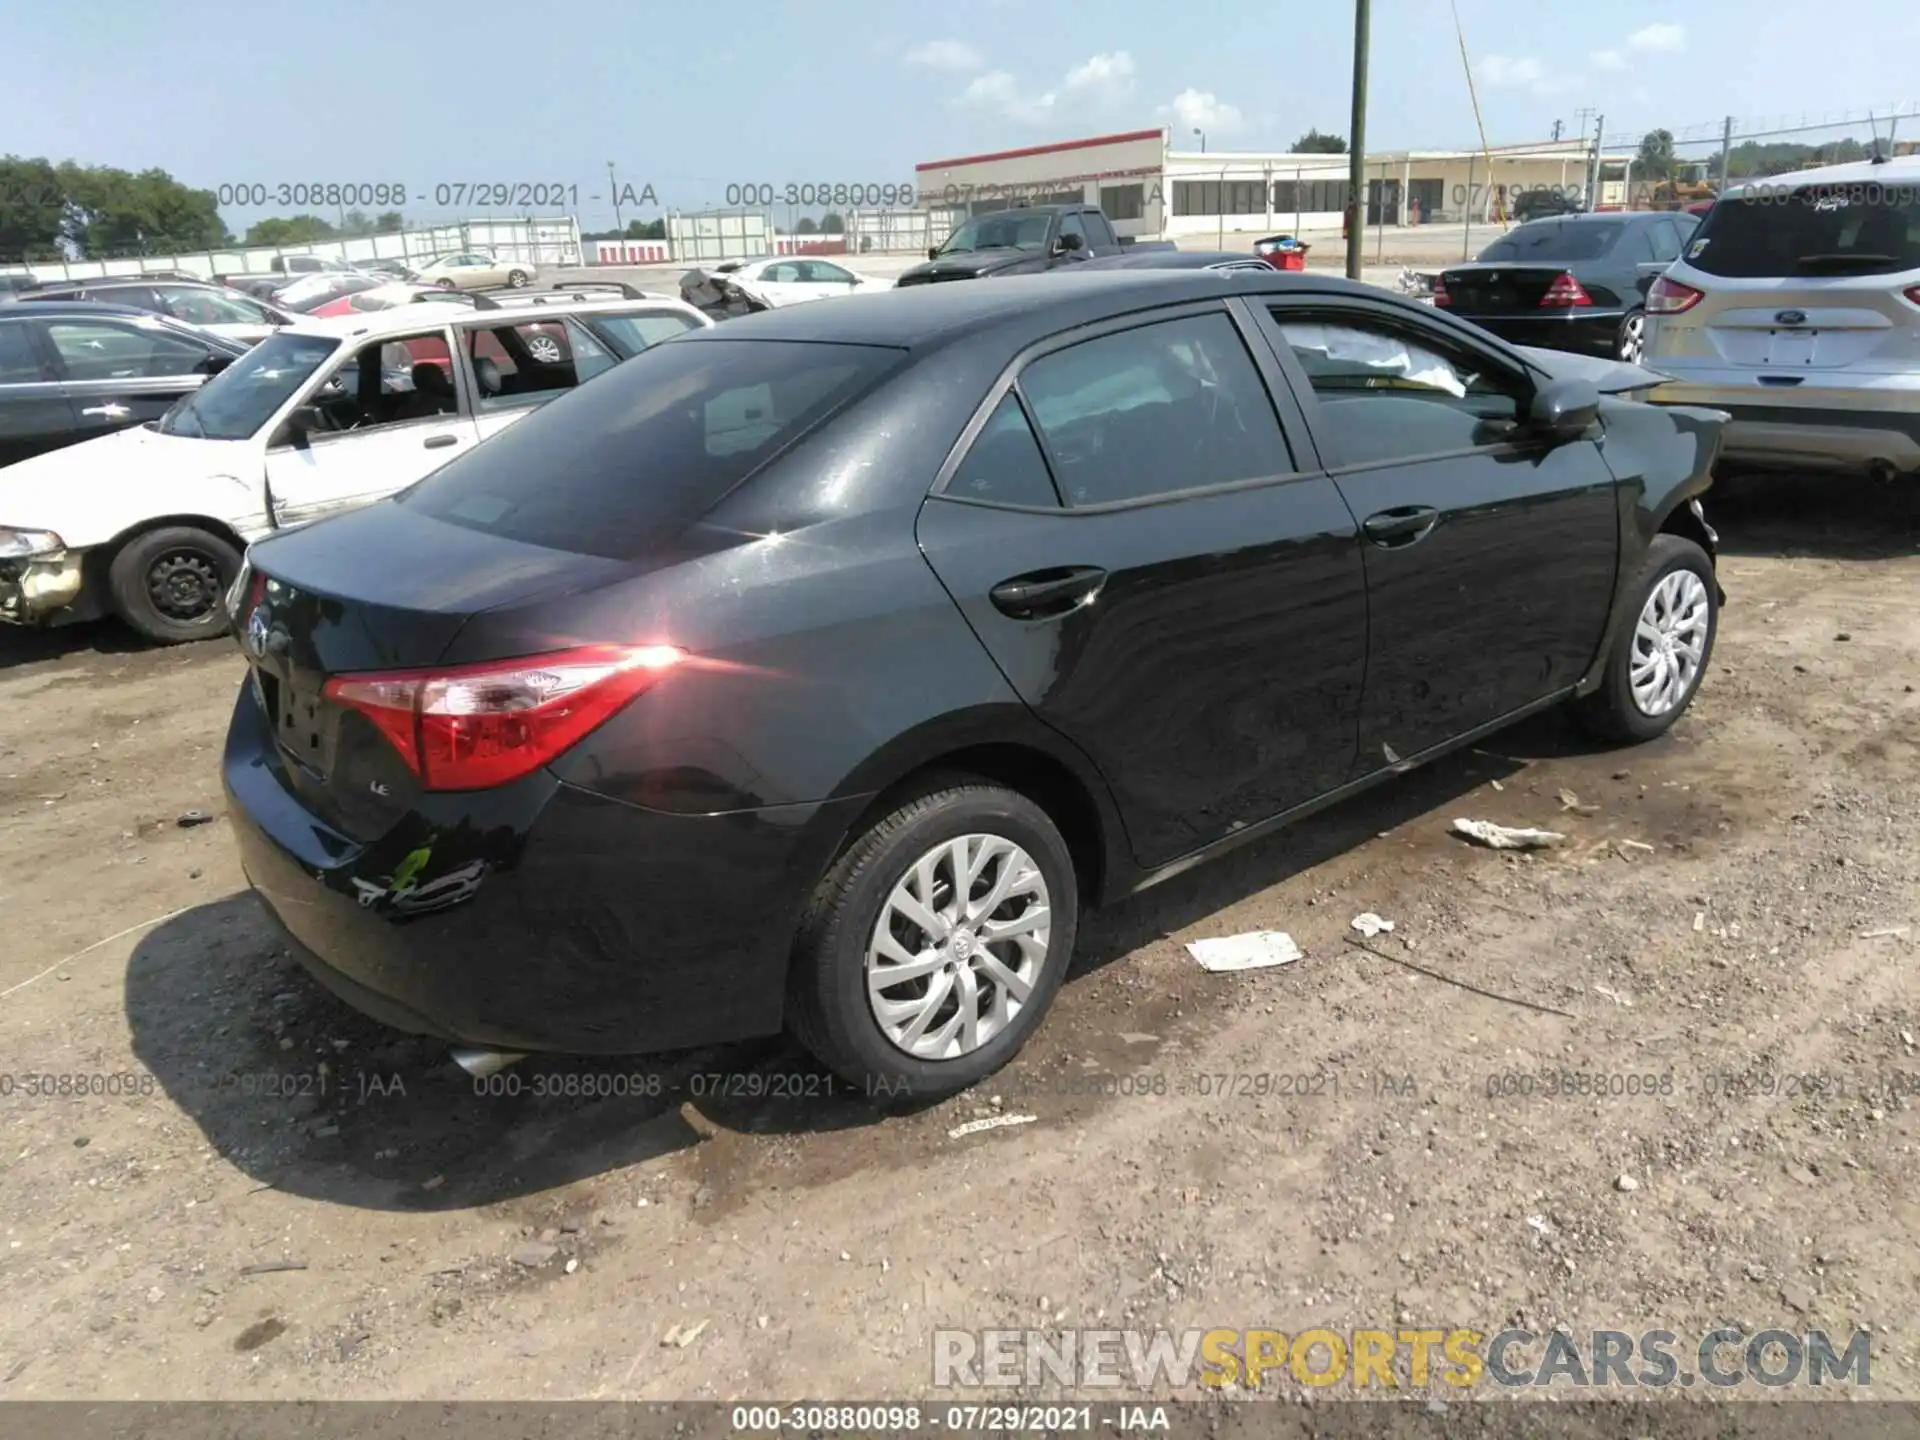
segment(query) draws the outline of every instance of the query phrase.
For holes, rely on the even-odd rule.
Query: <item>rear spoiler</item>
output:
[[[1644,367],[1610,359],[1536,347],[1516,347],[1534,368],[1557,380],[1574,379],[1590,382],[1603,394],[1621,394],[1650,389],[1670,381],[1673,377]]]

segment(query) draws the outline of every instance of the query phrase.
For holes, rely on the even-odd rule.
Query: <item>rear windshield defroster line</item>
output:
[[[829,415],[904,361],[908,352],[888,346],[745,339],[659,345],[534,411],[401,494],[397,501],[441,521],[528,544],[618,560],[636,559],[656,539],[675,533],[713,507],[725,494]]]

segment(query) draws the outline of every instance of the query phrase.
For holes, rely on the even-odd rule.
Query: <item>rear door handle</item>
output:
[[[458,437],[453,435],[437,435],[426,439],[423,443],[424,448],[429,449],[444,448],[458,443]]]
[[[1001,582],[988,593],[993,604],[1004,613],[1015,619],[1049,618],[1066,613],[1094,596],[1103,585],[1107,572],[1099,567],[1079,566],[1037,571]]]
[[[1364,520],[1362,527],[1367,536],[1377,544],[1390,547],[1411,544],[1425,537],[1437,523],[1440,514],[1435,507],[1405,506],[1379,512]]]

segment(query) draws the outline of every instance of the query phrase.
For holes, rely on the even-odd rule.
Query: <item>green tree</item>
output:
[[[8,155],[0,158],[0,261],[57,258],[66,218],[67,202],[65,191],[55,167],[45,158],[25,158]]]
[[[1669,130],[1657,129],[1646,133],[1640,145],[1634,164],[1635,176],[1650,181],[1663,181],[1673,177],[1675,166],[1674,138]]]
[[[364,236],[374,233],[374,222],[363,212],[356,209],[347,211],[342,217],[339,233],[345,236]]]
[[[1302,154],[1346,154],[1349,148],[1344,137],[1335,134],[1319,132],[1316,127],[1296,139],[1291,148],[1291,153]]]
[[[811,217],[803,216],[797,221],[793,233],[800,234],[813,234],[818,233],[820,227]]]
[[[405,223],[403,215],[397,211],[386,211],[377,216],[374,223],[376,233],[384,234],[399,233],[404,229]]]
[[[290,217],[274,217],[257,222],[247,230],[244,242],[251,246],[286,246],[307,244],[336,237],[336,232],[333,226],[323,218],[312,214],[303,214]]]
[[[666,236],[666,227],[664,218],[647,221],[635,220],[628,221],[624,234],[626,238],[638,240],[664,240]]]
[[[219,248],[232,242],[219,213],[215,192],[187,187],[158,167],[134,173],[112,167],[83,167],[67,161],[56,172],[68,201],[64,237],[85,257],[201,251]]]
[[[819,223],[820,232],[824,234],[844,234],[844,224],[841,216],[836,212],[828,211],[822,217]]]

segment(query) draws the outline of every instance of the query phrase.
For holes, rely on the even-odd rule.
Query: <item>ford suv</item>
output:
[[[1742,464],[1872,472],[1885,476],[1920,473],[1920,156],[1801,171],[1735,186],[1711,209],[1681,256],[1648,292],[1646,365],[1671,380],[1651,393],[1654,401],[1716,407],[1731,413],[1723,455]]]

